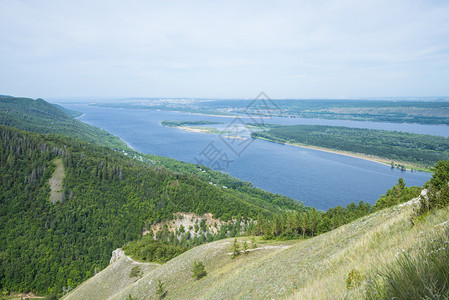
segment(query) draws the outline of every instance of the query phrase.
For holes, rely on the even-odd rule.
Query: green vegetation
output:
[[[415,208],[415,212],[411,219],[413,224],[420,221],[433,210],[440,209],[449,205],[449,160],[445,161],[441,161],[432,169],[434,173],[432,177],[426,184],[427,189],[427,193],[421,196],[418,207]]]
[[[160,297],[188,298],[279,297],[295,294],[318,298],[331,294],[337,297],[361,297],[363,288],[368,292],[367,297],[378,295],[394,295],[416,281],[432,278],[429,284],[421,287],[436,295],[447,296],[447,290],[439,289],[441,283],[447,288],[443,277],[447,268],[447,254],[442,251],[441,242],[445,243],[447,218],[449,161],[438,163],[428,184],[428,197],[420,200],[418,207],[425,208],[419,216],[420,220],[411,227],[410,219],[417,211],[409,204],[396,206],[418,195],[420,188],[407,188],[402,180],[379,199],[373,208],[368,203],[350,204],[344,208],[339,206],[324,212],[298,204],[290,198],[265,192],[229,176],[206,168],[135,152],[99,131],[89,131],[82,127],[76,132],[67,128],[78,124],[66,114],[48,109],[45,101],[7,97],[1,99],[1,120],[7,124],[27,127],[31,130],[65,135],[31,133],[0,125],[0,233],[0,288],[4,291],[33,291],[45,294],[61,295],[63,286],[75,287],[107,266],[111,251],[124,245],[125,253],[143,261],[155,261],[163,264],[136,263],[129,257],[120,258],[114,265],[115,271],[108,267],[75,290],[71,295],[76,299],[88,299],[98,295],[122,299],[156,294]],[[195,225],[195,235],[163,229],[155,234],[156,240],[151,235],[140,237],[152,224],[173,218],[174,212],[212,213],[215,218],[230,222],[222,225],[216,235],[210,233],[204,222]],[[249,255],[233,260],[229,259],[229,246],[233,240],[223,240],[192,248],[203,243],[240,235],[252,235],[253,247],[260,246]],[[60,173],[63,169],[62,188],[59,201],[50,201],[52,177]],[[192,265],[205,274],[204,264],[208,266],[208,275],[200,280],[192,278]],[[399,283],[392,292],[386,284],[385,278],[393,278]],[[239,242],[234,237],[233,256],[241,254]],[[111,141],[106,148],[83,142],[78,139],[102,144],[102,140]],[[398,250],[410,255],[402,262]],[[362,274],[375,284],[369,287]],[[443,234],[436,244],[426,242],[436,240],[439,234]],[[243,249],[246,253],[248,246],[245,239]],[[379,264],[386,267],[380,271],[376,268]],[[53,126],[52,119],[61,126]],[[151,281],[159,277],[158,283]]]
[[[129,294],[127,298],[124,300],[138,300],[138,299],[134,297],[130,294]]]
[[[449,160],[445,161],[440,161],[431,169],[434,173],[432,177],[429,182],[429,184],[435,188],[440,189],[447,185],[449,181]]]
[[[240,255],[240,246],[236,238],[219,241],[193,248],[174,258],[145,276],[134,285],[129,285],[111,298],[120,300],[125,295],[131,294],[141,297],[159,289],[158,285],[147,285],[149,278],[162,278],[170,291],[169,297],[178,298],[230,298],[289,297],[313,299],[332,298],[367,299],[446,299],[449,294],[449,287],[447,273],[449,258],[448,238],[449,234],[449,207],[435,208],[429,211],[421,222],[411,226],[410,219],[415,209],[413,202],[399,205],[394,204],[405,200],[383,201],[383,206],[378,205],[376,211],[355,220],[334,230],[309,239],[286,242],[258,240],[259,247],[243,259],[225,259],[229,254]],[[204,262],[208,265],[208,276],[200,280],[189,281],[186,276],[192,272],[192,265],[199,261]],[[409,192],[401,179],[398,183],[387,195],[391,197]],[[435,171],[434,182],[439,183],[438,178],[444,178],[446,171],[445,164],[441,163]],[[311,217],[321,215],[312,209],[309,213]],[[274,218],[272,222],[274,229],[276,223],[283,224]],[[74,300],[78,294],[76,290],[71,295]],[[229,253],[230,243],[233,252]],[[289,218],[285,215],[280,220]]]
[[[194,274],[192,276],[198,280],[202,278],[207,275],[207,273],[203,264],[201,261],[194,261],[192,273]]]
[[[340,151],[345,151],[378,157],[388,160],[393,160],[406,162],[410,164],[429,169],[439,161],[449,159],[449,138],[427,135],[381,130],[365,129],[333,126],[311,125],[293,125],[291,126],[279,126],[268,131],[255,132],[250,135],[254,138],[259,138],[282,143],[287,143],[320,147]]]
[[[291,117],[306,118],[332,119],[383,122],[402,123],[437,124],[449,124],[449,104],[447,97],[444,101],[395,101],[340,100],[280,100],[275,102],[279,110],[281,115]]]
[[[22,131],[1,125],[0,164],[1,177],[0,210],[0,238],[0,288],[16,291],[32,291],[44,294],[61,294],[63,286],[76,286],[106,266],[112,251],[133,240],[138,240],[143,230],[153,223],[172,218],[174,212],[214,213],[214,217],[229,221],[233,216],[253,218],[259,215],[269,215],[287,209],[303,209],[302,205],[287,197],[268,193],[220,172],[166,158],[138,153],[128,148],[117,138],[103,131],[75,120],[57,108],[40,99],[36,100],[10,97],[3,97],[1,101],[0,119],[2,123],[38,132],[53,133],[45,135]],[[51,190],[50,178],[55,174],[63,190],[58,189],[58,201],[49,201]],[[176,245],[165,245],[169,250],[158,255],[155,260],[166,261]],[[191,245],[202,243],[201,239],[193,238]],[[118,151],[113,151],[93,144],[105,145]],[[218,185],[209,185],[210,180]],[[77,139],[94,143],[88,144]],[[228,189],[220,188],[226,184]],[[235,234],[236,230],[229,227]]]
[[[84,123],[73,118],[68,114],[57,107],[41,99],[34,100],[27,98],[5,97],[0,96],[0,125],[4,125],[24,130],[42,133],[54,133],[69,136],[96,145],[108,147],[112,149],[127,149],[126,144],[117,137],[101,129]]]
[[[162,126],[171,127],[194,126],[209,125],[218,124],[222,124],[222,122],[206,121],[170,121],[164,120],[166,121],[162,121],[161,124]]]
[[[145,262],[164,263],[181,254],[187,250],[186,248],[168,243],[169,242],[155,240],[150,236],[144,236],[142,239],[129,243],[123,247],[126,255],[130,256],[134,259]]]
[[[421,245],[414,251],[400,253],[395,263],[383,265],[378,275],[368,287],[368,295],[367,299],[449,299],[449,278],[448,274],[449,266],[449,230],[446,226],[446,230],[438,234],[431,240],[427,241]]]
[[[237,238],[234,238],[232,250],[232,253],[231,258],[234,258],[240,255],[241,254],[240,251],[240,246],[238,242]]]
[[[33,291],[41,293],[61,293],[63,286],[76,286],[94,274],[96,269],[102,269],[107,266],[112,251],[141,236],[142,230],[150,224],[172,218],[174,212],[194,212],[200,215],[210,211],[215,217],[227,220],[235,216],[255,219],[258,215],[270,215],[281,211],[284,199],[287,208],[294,204],[293,200],[256,190],[251,195],[237,189],[222,189],[189,174],[175,173],[167,169],[145,163],[104,147],[99,147],[63,136],[35,134],[0,125],[0,168],[1,176],[0,211],[0,258],[0,283],[2,288],[15,291]],[[55,169],[54,158],[62,158],[66,176],[63,183],[62,201],[54,204],[49,201],[50,193],[49,180]],[[282,199],[272,204],[270,200]]]
[[[155,293],[158,297],[160,299],[164,298],[166,296],[167,292],[164,287],[164,286],[163,282],[159,279],[158,280],[158,285]]]
[[[352,269],[349,273],[347,278],[346,281],[346,286],[347,290],[349,290],[358,287],[362,284],[363,279],[364,279],[362,274],[357,270],[356,269]]]
[[[449,217],[449,208],[431,212],[424,223],[412,228],[409,219],[414,207],[408,204],[384,209],[356,220],[337,229],[310,239],[289,241],[265,241],[256,236],[259,247],[248,255],[233,259],[229,259],[233,238],[221,240],[195,247],[151,271],[135,284],[131,284],[109,298],[114,299],[122,299],[130,294],[139,299],[154,295],[160,278],[168,292],[167,298],[180,299],[211,299],[222,298],[226,299],[241,298],[256,299],[260,298],[339,299],[364,299],[370,296],[365,294],[370,290],[368,284],[381,274],[384,265],[394,265],[401,253],[414,253],[421,243],[434,240],[448,228],[445,222]],[[192,266],[195,261],[201,261],[207,268],[208,275],[197,281],[192,275]],[[348,276],[354,269],[364,277],[359,284],[354,284],[348,291],[346,281]],[[68,299],[82,299],[81,287],[72,293]],[[93,277],[85,285],[95,285]],[[109,278],[103,277],[107,284]],[[115,273],[120,271],[115,266]],[[429,263],[422,260],[422,264]],[[123,275],[128,277],[129,272]]]
[[[133,277],[140,278],[141,278],[143,274],[141,269],[140,266],[134,266],[131,270],[129,277],[130,278],[135,278]]]
[[[388,189],[387,193],[383,195],[378,199],[373,207],[373,210],[378,210],[398,204],[406,202],[413,198],[418,197],[422,189],[423,188],[413,186],[411,187],[406,187],[404,180],[401,178],[399,178],[398,182],[392,189]]]
[[[18,98],[6,96],[0,98],[0,124],[11,126],[24,130],[40,133],[50,133],[64,135],[96,145],[105,146],[112,149],[118,150],[125,155],[143,163],[151,165],[155,167],[164,168],[177,173],[193,175],[207,183],[212,182],[218,186],[225,186],[229,189],[234,190],[235,195],[246,202],[251,202],[264,207],[268,210],[274,212],[285,209],[295,209],[303,205],[292,199],[282,195],[269,193],[260,189],[253,187],[251,183],[239,180],[225,173],[213,170],[204,166],[196,165],[178,161],[170,158],[153,155],[143,154],[129,148],[117,137],[105,131],[90,125],[81,122],[72,118],[54,106],[41,99],[34,100],[26,98]],[[227,214],[226,218],[232,217]]]
[[[360,201],[360,204],[351,203],[345,207],[338,206],[329,209],[325,212],[317,210],[313,207],[304,211],[286,212],[268,217],[258,216],[257,222],[248,226],[247,235],[259,235],[269,240],[274,239],[282,240],[303,238],[316,236],[335,229],[373,212],[370,204]]]
[[[243,251],[246,256],[249,252],[248,251],[248,245],[246,240],[244,240],[243,243]]]
[[[125,289],[130,285],[135,284],[141,280],[148,280],[144,278],[160,267],[160,264],[152,263],[139,263],[126,256],[119,259],[102,270],[92,277],[81,284],[75,289],[75,293],[72,292],[65,296],[64,299],[72,299],[76,300],[81,299],[107,299]],[[136,265],[142,270],[142,278],[134,277],[130,277],[131,272]],[[130,294],[134,296],[134,299],[143,299],[135,297],[132,293],[127,293],[121,298],[123,299],[129,296]]]
[[[53,105],[67,114],[72,117],[75,118],[80,116],[84,114],[81,112],[68,109],[62,106],[57,104],[53,104]]]

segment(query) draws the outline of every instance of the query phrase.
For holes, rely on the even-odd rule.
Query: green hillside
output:
[[[24,130],[42,133],[54,133],[68,136],[97,145],[109,147],[115,149],[126,149],[126,144],[117,137],[101,129],[84,123],[71,117],[79,114],[73,111],[64,109],[64,111],[58,106],[53,105],[41,99],[18,98],[14,97],[0,96],[0,125],[4,125]]]
[[[268,216],[283,209],[268,199],[276,200],[276,196],[267,193],[260,197],[261,192],[249,194],[233,189],[224,189],[210,184],[194,176],[173,172],[167,169],[144,163],[107,148],[99,147],[64,136],[39,134],[21,131],[10,127],[0,126],[0,161],[1,183],[0,204],[0,258],[0,283],[3,288],[16,291],[26,291],[31,290],[43,293],[61,292],[63,286],[70,285],[75,286],[106,266],[112,251],[129,241],[139,238],[146,225],[172,218],[173,212],[194,212],[198,214],[211,213],[217,218],[228,220],[234,217],[254,218],[260,215]],[[50,199],[49,180],[55,171],[54,158],[62,158],[65,175],[61,200],[54,205]],[[290,200],[288,207],[294,206],[294,201]]]
[[[260,189],[253,187],[251,183],[239,180],[225,173],[216,171],[203,166],[195,165],[160,156],[139,153],[127,147],[126,144],[117,137],[101,129],[84,123],[71,117],[70,115],[78,115],[78,113],[59,106],[50,104],[44,100],[40,99],[35,100],[27,98],[19,98],[8,96],[0,96],[0,125],[5,125],[29,131],[40,133],[50,133],[63,135],[97,145],[119,150],[126,155],[155,166],[164,167],[172,171],[179,173],[186,173],[194,175],[208,183],[211,182],[218,186],[225,186],[229,189],[239,190],[242,193],[240,197],[245,198],[247,194],[251,194],[254,201],[259,201],[259,206],[266,205],[266,209],[273,209],[271,205],[265,204],[268,202],[274,204],[278,207],[293,209],[298,207],[293,199],[281,195],[268,193]]]
[[[142,278],[119,291],[114,290],[115,295],[98,293],[96,286],[109,284],[122,281],[112,275],[120,272],[125,277],[129,276],[129,272],[122,272],[128,265],[129,258],[122,258],[69,294],[65,299],[126,299],[131,295],[132,299],[155,299],[158,280],[163,282],[167,299],[227,299],[282,298],[286,297],[298,299],[355,299],[374,298],[383,291],[381,287],[372,285],[381,278],[389,275],[389,268],[396,268],[406,256],[415,266],[417,257],[423,265],[435,259],[444,259],[447,267],[449,254],[447,243],[449,231],[449,209],[445,208],[434,212],[427,216],[425,221],[416,226],[411,226],[410,219],[415,204],[411,203],[388,208],[357,220],[338,229],[311,239],[286,242],[270,242],[257,240],[257,248],[236,258],[231,259],[233,239],[222,240],[196,247],[173,259],[167,263],[144,273]],[[415,287],[428,294],[437,290],[425,291],[423,284],[428,288],[434,285],[440,288],[440,300],[448,296],[447,282],[433,282],[428,274],[421,274],[423,278],[430,280]],[[208,274],[198,281],[192,277],[193,261],[202,261]],[[360,274],[361,278],[348,283],[348,274]],[[430,247],[446,248],[428,256]],[[250,237],[238,238],[240,246],[245,239],[250,243]],[[406,299],[398,292],[396,299]],[[379,299],[392,299],[382,294]],[[440,268],[446,268],[443,262]],[[409,287],[411,292],[415,288]]]

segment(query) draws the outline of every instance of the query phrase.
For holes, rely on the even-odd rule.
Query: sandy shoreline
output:
[[[307,145],[296,143],[298,144],[288,143],[279,143],[282,144],[289,145],[297,147],[303,148],[320,151],[341,155],[366,160],[384,165],[391,166],[391,160],[383,158],[370,156],[362,154],[344,151],[333,150],[331,149],[314,146]],[[406,163],[397,161],[394,161],[395,164],[402,164],[408,167],[406,171],[410,171],[410,168],[417,169],[420,171],[424,172],[424,168],[423,168]],[[259,138],[257,139],[273,142],[275,142],[267,139]]]
[[[176,128],[189,132],[204,133],[208,133],[208,130],[207,130],[203,128],[195,128],[183,126],[175,126],[171,128]],[[169,127],[168,125],[167,127]]]

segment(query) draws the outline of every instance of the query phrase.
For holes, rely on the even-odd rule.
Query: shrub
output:
[[[243,243],[243,248],[244,254],[248,254],[249,252],[248,251],[248,247],[247,242],[245,239]]]
[[[138,266],[134,266],[131,270],[129,276],[129,278],[138,277],[136,278],[141,278],[143,274],[141,268]]]
[[[233,244],[233,252],[231,257],[234,258],[240,255],[240,247],[238,243],[237,238],[235,238]]]
[[[164,286],[163,282],[159,279],[158,280],[158,285],[156,289],[156,297],[157,295],[159,299],[163,299],[166,296],[167,292],[164,287]]]
[[[207,275],[207,273],[203,264],[201,261],[194,261],[193,268],[193,273],[192,277],[196,278],[198,280]]]
[[[346,286],[347,290],[358,287],[360,286],[364,278],[364,277],[358,270],[354,269],[349,272],[349,273],[346,280]]]

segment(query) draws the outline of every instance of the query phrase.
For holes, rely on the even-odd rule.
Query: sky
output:
[[[253,1],[170,1],[134,0],[128,1],[0,0],[0,94],[37,98],[74,97],[187,97],[216,98],[253,98],[263,91],[273,98],[332,98],[449,96],[449,1],[344,0],[276,1],[257,0]]]

